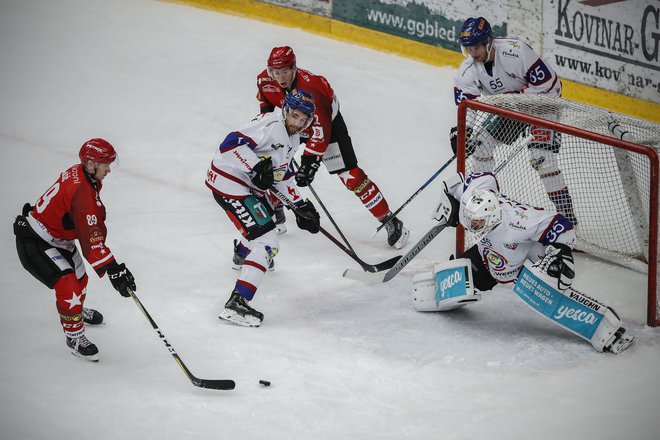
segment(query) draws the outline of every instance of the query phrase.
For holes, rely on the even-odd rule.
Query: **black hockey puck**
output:
[[[271,382],[267,380],[259,380],[259,384],[260,384],[264,386],[269,387],[271,384]]]

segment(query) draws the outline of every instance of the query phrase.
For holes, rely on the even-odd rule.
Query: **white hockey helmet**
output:
[[[473,192],[465,206],[463,211],[464,225],[473,235],[475,240],[478,241],[485,235],[491,231],[501,223],[502,213],[497,195],[491,191],[482,189],[478,189]]]

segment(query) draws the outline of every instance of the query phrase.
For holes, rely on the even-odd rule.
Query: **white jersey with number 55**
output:
[[[464,99],[474,99],[482,95],[486,96],[510,93],[549,94],[560,97],[562,88],[561,82],[552,68],[545,63],[527,43],[516,37],[506,37],[494,38],[491,50],[495,52],[494,60],[491,69],[487,69],[487,64],[475,62],[469,55],[463,62],[454,78],[454,94],[456,106]]]

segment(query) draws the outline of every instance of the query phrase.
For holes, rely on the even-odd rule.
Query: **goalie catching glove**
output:
[[[314,177],[320,166],[321,160],[321,156],[307,155],[301,155],[301,165],[298,170],[295,176],[296,183],[298,187],[303,187],[307,186],[312,183]]]
[[[575,268],[571,248],[565,244],[557,243],[549,244],[545,249],[545,256],[533,266],[553,278],[557,279],[557,286],[559,290],[564,290],[571,286],[575,275]]]
[[[320,216],[314,206],[309,200],[306,200],[294,210],[297,225],[301,229],[306,230],[313,234],[319,233]]]
[[[460,173],[456,173],[448,179],[443,182],[444,186],[444,195],[433,213],[432,218],[438,221],[442,221],[443,217],[446,221],[446,226],[455,227],[459,224],[458,216],[459,214],[460,202],[453,197],[453,194],[457,187],[463,183],[463,175]]]

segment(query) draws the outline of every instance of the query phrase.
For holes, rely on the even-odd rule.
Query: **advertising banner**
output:
[[[291,8],[305,12],[327,17],[330,17],[331,9],[331,0],[261,0],[262,2]]]
[[[454,6],[454,2],[447,0],[419,0],[415,1],[397,0],[332,0],[332,18],[359,26],[450,50],[459,51],[458,36],[462,24],[467,17],[480,15],[476,11],[488,11],[488,19],[493,29],[495,35],[506,35],[506,8],[492,8],[491,2],[487,0],[470,0],[458,2],[461,6]]]
[[[660,2],[655,0],[550,0],[544,3],[543,19],[544,35],[544,58],[554,66],[560,77],[614,92],[660,104],[660,65],[659,61],[660,27]]]

